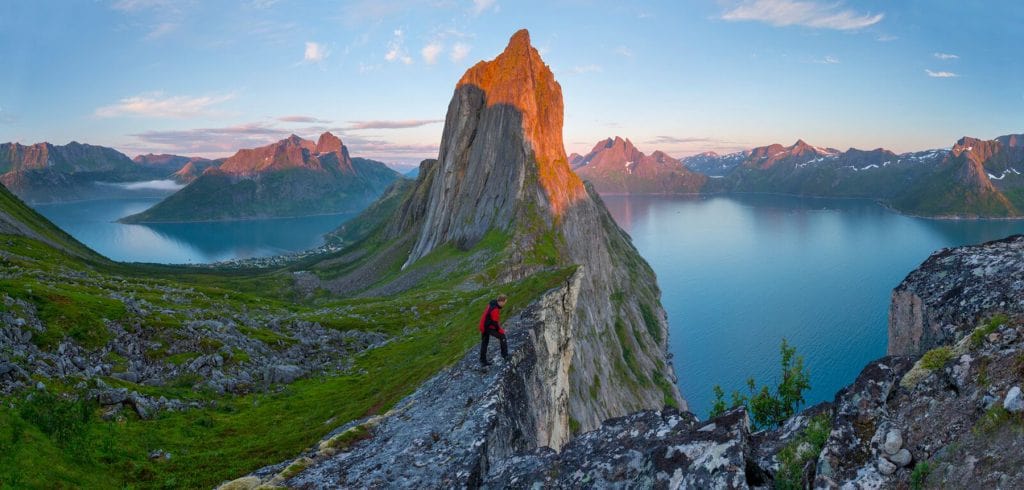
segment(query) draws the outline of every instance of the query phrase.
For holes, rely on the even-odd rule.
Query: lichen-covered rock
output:
[[[699,425],[691,414],[666,409],[662,411],[644,411],[607,421],[598,429],[575,438],[558,454],[545,450],[499,462],[484,483],[486,488],[748,488],[747,463],[750,454],[749,437],[749,420],[744,409],[737,409]]]
[[[971,330],[984,315],[999,312],[1015,315],[1024,314],[1024,236],[1016,235],[1004,239],[973,246],[945,249],[935,252],[920,266],[908,275],[893,292],[889,314],[888,351],[889,355],[920,355],[936,346],[953,343],[957,335]]]
[[[833,403],[834,411],[832,431],[818,459],[815,483],[815,487],[834,487],[846,482],[863,482],[877,479],[878,475],[874,465],[883,451],[878,444],[871,444],[879,425],[889,412],[887,401],[898,385],[901,378],[913,365],[912,359],[905,357],[887,357],[871,363],[864,369],[853,384],[839,391]]]

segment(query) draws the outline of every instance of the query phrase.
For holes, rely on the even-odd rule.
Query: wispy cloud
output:
[[[304,58],[303,61],[309,63],[320,63],[329,56],[330,52],[325,46],[317,42],[305,42]]]
[[[400,29],[393,30],[393,36],[391,40],[388,44],[388,50],[385,55],[385,60],[389,62],[399,61],[407,65],[412,63],[413,59],[406,53],[404,46],[404,32]]]
[[[123,116],[131,116],[157,118],[184,118],[202,116],[214,114],[211,107],[234,98],[234,94],[198,96],[166,96],[160,91],[120,99],[117,103],[97,108],[94,113],[95,116],[105,118]]]
[[[421,54],[424,60],[428,64],[432,64],[436,63],[437,59],[444,49],[443,43],[436,42],[430,42],[421,49]]]
[[[624,46],[617,46],[613,51],[613,53],[624,57],[631,58],[634,56],[634,53],[628,48]]]
[[[940,52],[936,52],[932,54],[936,58],[942,60],[946,60],[959,59],[959,56],[955,54],[945,53]]]
[[[180,27],[180,24],[176,22],[162,22],[153,27],[145,37],[146,40],[153,40],[164,36],[176,30]]]
[[[945,71],[933,71],[929,69],[925,69],[926,74],[930,77],[935,78],[955,78],[959,76],[959,75],[953,72]]]
[[[828,55],[821,59],[814,60],[815,63],[824,64],[838,64],[840,63],[839,59],[832,55]]]
[[[0,107],[0,124],[10,124],[16,122],[16,118],[2,107]]]
[[[350,121],[350,125],[343,129],[350,130],[381,129],[398,129],[418,127],[426,125],[444,122],[442,119],[426,119],[424,120],[414,119],[412,120],[378,120],[356,121]]]
[[[310,116],[291,115],[289,116],[284,116],[277,118],[278,121],[290,123],[307,123],[328,124],[332,122],[328,120],[325,120]]]
[[[219,128],[203,128],[179,130],[154,130],[130,135],[138,139],[139,143],[128,146],[140,151],[168,152],[182,154],[216,154],[223,155],[233,153],[239,149],[265,145],[277,140],[282,139],[288,135],[288,131],[260,123],[251,123]]]
[[[662,135],[663,136],[658,136],[644,142],[646,144],[674,144],[697,143],[717,142],[721,143],[726,141],[724,141],[708,137],[678,137]]]
[[[854,30],[864,28],[880,22],[884,17],[884,13],[872,14],[864,14],[842,8],[842,3],[823,3],[807,0],[747,0],[722,14],[721,19],[729,21],[753,21],[762,22],[779,27],[797,25],[814,28],[840,30]]]
[[[493,10],[497,11],[498,7],[496,1],[497,0],[472,0],[472,5],[470,10],[473,15],[479,15],[484,12],[488,10]]]
[[[438,145],[412,142],[401,142],[373,136],[368,137],[344,133],[347,128],[316,124],[301,128],[281,127],[271,122],[255,122],[224,127],[147,131],[130,135],[135,141],[117,146],[121,149],[139,153],[155,152],[187,155],[220,156],[230,155],[241,149],[263,146],[285,138],[292,133],[314,140],[323,131],[330,131],[338,135],[354,156],[415,163],[421,159],[438,155]]]
[[[891,42],[899,39],[899,37],[894,35],[882,34],[875,38],[879,42]]]
[[[359,74],[365,74],[379,69],[381,65],[377,64],[368,64],[361,62],[358,65],[357,70]]]
[[[167,8],[176,6],[174,0],[118,0],[111,3],[111,7],[116,10],[131,12],[156,8]]]
[[[464,59],[470,52],[471,48],[468,44],[462,43],[455,43],[452,48],[449,56],[452,62],[458,62]]]
[[[569,72],[575,74],[598,73],[602,72],[603,68],[599,65],[595,64],[590,64],[586,65],[580,65],[570,68]]]

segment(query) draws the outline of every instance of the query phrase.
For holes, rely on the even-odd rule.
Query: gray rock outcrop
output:
[[[998,312],[1014,315],[1024,314],[1024,279],[1020,276],[1024,267],[1024,236],[1018,235],[980,245],[940,250],[934,253],[919,267],[908,275],[893,292],[889,314],[888,355],[919,355],[936,346],[952,343],[956,336],[972,329],[984,315]]]

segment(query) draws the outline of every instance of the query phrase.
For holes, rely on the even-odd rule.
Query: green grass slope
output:
[[[103,356],[116,373],[126,361],[111,348],[113,335],[105,325],[110,321],[147,334],[151,340],[147,359],[180,364],[202,354],[218,352],[216,338],[197,337],[197,352],[168,355],[165,347],[184,335],[186,322],[209,319],[282,317],[318,323],[329,329],[379,332],[392,338],[386,345],[356,354],[349,369],[315,375],[278,388],[241,395],[221,394],[193,387],[195,379],[186,375],[162,386],[139,385],[108,376],[98,377],[105,385],[202,404],[204,408],[161,413],[146,421],[127,410],[106,421],[100,406],[86,399],[97,379],[32,377],[46,385],[45,393],[31,388],[0,397],[0,488],[205,488],[295,455],[344,422],[386,410],[478,342],[476,323],[479,313],[498,291],[492,280],[510,243],[507,236],[494,232],[469,250],[442,247],[403,271],[401,254],[388,255],[387,251],[403,249],[413,228],[389,229],[394,208],[409,205],[415,190],[399,182],[379,205],[368,210],[342,234],[353,244],[343,251],[277,270],[223,270],[109,262],[83,246],[5,191],[0,189],[0,208],[7,224],[0,231],[0,315],[26,316],[19,304],[30,304],[44,328],[32,334],[31,343],[51,352],[62,342],[72,342]],[[362,278],[351,273],[383,260],[388,268],[367,277],[361,287],[345,295],[321,289],[309,296],[295,293],[291,273],[308,267],[324,278]],[[570,276],[574,267],[549,267],[527,278],[499,286],[510,298],[509,316]],[[248,329],[247,336],[272,348],[296,341],[267,328]],[[140,314],[121,301],[125,297],[146,302],[149,314]],[[9,351],[0,351],[0,363],[31,364]],[[228,353],[226,364],[249,362],[243,355]],[[172,454],[170,459],[149,457],[156,449]],[[375,295],[373,287],[402,285]]]

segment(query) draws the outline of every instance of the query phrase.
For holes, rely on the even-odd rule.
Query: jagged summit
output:
[[[351,172],[352,167],[351,160],[348,155],[347,149],[339,138],[328,132],[324,132],[316,143],[293,134],[275,143],[251,149],[241,149],[225,161],[219,168],[222,173],[248,175],[292,168],[305,168],[321,170],[338,170]],[[325,160],[318,156],[333,153],[338,157]]]
[[[550,205],[555,214],[561,214],[568,205],[585,195],[582,183],[568,166],[562,138],[563,109],[561,88],[550,69],[542,60],[538,51],[531,45],[528,31],[522,28],[513,35],[504,51],[491,61],[481,61],[469,69],[458,82],[456,91],[465,86],[476,87],[483,91],[487,106],[508,105],[521,112],[521,124],[527,141],[532,147],[541,184],[546,193]]]

